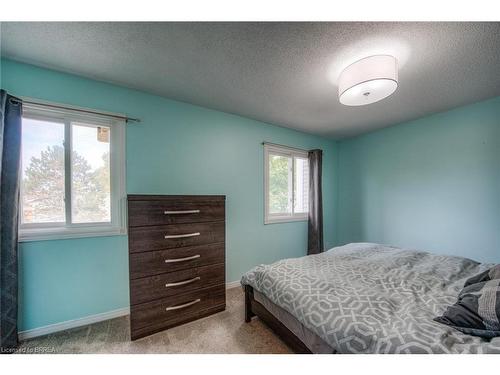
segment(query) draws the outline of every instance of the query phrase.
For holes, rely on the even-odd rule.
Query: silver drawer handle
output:
[[[172,287],[184,285],[192,283],[196,281],[201,280],[201,277],[196,277],[191,279],[178,282],[170,283],[165,284],[165,287]]]
[[[187,261],[195,259],[200,258],[200,256],[199,254],[191,256],[182,258],[170,259],[165,259],[165,263],[173,263]]]
[[[166,308],[166,311],[170,311],[184,308],[188,307],[200,302],[201,300],[202,299],[197,299],[190,302],[180,305],[169,307]]]
[[[175,235],[165,235],[164,237],[165,239],[178,238],[182,238],[198,236],[200,235],[200,232],[196,232],[194,233],[185,234]]]
[[[189,214],[200,213],[200,210],[187,210],[171,211],[168,210],[164,211],[164,214],[167,215],[186,214]]]

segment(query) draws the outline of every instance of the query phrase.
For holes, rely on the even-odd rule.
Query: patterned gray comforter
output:
[[[488,340],[464,334],[452,328],[433,321],[434,317],[441,315],[447,306],[454,303],[466,279],[489,268],[492,264],[481,264],[466,258],[435,255],[420,251],[413,251],[367,243],[358,243],[334,248],[321,254],[282,260],[270,265],[261,265],[244,274],[241,283],[250,285],[276,304],[286,310],[340,353],[500,353],[500,337]]]

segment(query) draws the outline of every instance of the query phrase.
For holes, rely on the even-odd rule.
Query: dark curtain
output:
[[[321,253],[324,249],[323,244],[323,221],[322,198],[322,150],[317,149],[309,151],[308,155],[309,163],[309,204],[308,227],[308,255]]]
[[[0,344],[0,353],[10,353],[18,345],[17,326],[18,302],[18,259],[17,255],[18,245],[18,217],[19,195],[19,184],[21,141],[21,126],[22,106],[20,101],[1,90],[0,95],[0,213]]]

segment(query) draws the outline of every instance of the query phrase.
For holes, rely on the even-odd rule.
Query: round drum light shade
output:
[[[342,72],[339,79],[339,99],[340,103],[350,106],[359,106],[374,103],[383,99],[389,96],[397,89],[398,83],[398,78],[397,61],[395,57],[387,55],[377,55],[361,59],[345,68]]]

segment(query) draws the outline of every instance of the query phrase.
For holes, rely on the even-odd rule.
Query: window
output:
[[[125,233],[124,208],[124,179],[125,175],[124,152],[124,139],[125,127],[123,121],[107,116],[88,114],[70,110],[52,109],[46,105],[23,105],[22,134],[20,221],[20,241],[81,237],[121,234]]]
[[[265,224],[281,222],[307,220],[308,216],[309,180],[309,165],[307,152],[269,144],[264,144],[265,179]]]

